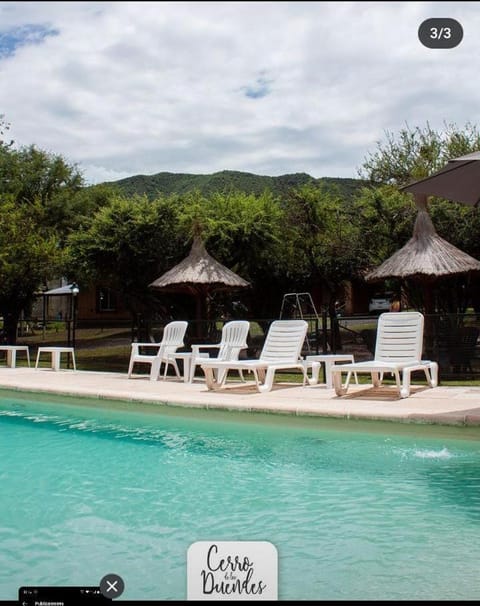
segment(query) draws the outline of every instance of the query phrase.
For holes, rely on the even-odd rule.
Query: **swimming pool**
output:
[[[138,404],[40,396],[2,391],[0,396],[0,599],[15,599],[20,585],[97,585],[106,572],[122,575],[126,585],[122,600],[183,599],[186,595],[186,555],[189,544],[203,540],[259,540],[272,542],[279,551],[279,599],[363,599],[480,599],[480,449],[475,429],[408,426],[398,424],[350,423],[325,419],[195,411],[166,407],[162,415]]]

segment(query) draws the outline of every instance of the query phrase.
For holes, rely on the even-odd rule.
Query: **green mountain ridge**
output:
[[[106,183],[110,185],[116,185],[126,196],[145,195],[152,200],[159,195],[183,194],[198,189],[204,196],[215,192],[242,191],[248,194],[261,195],[265,190],[269,190],[275,195],[283,195],[291,189],[310,183],[322,183],[329,188],[337,188],[341,195],[350,198],[358,188],[366,184],[363,180],[351,178],[339,178],[325,177],[317,179],[305,173],[294,173],[274,177],[238,171],[226,170],[210,174],[197,174],[162,172],[152,175],[137,175]]]

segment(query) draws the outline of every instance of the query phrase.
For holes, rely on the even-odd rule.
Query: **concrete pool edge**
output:
[[[202,381],[186,384],[169,378],[165,381],[151,382],[143,376],[127,379],[127,374],[85,371],[67,371],[35,370],[28,368],[0,368],[0,389],[53,394],[70,397],[115,400],[189,409],[223,410],[229,412],[248,412],[303,417],[320,417],[351,420],[365,420],[393,422],[405,424],[442,425],[472,427],[480,426],[480,387],[439,387],[432,389],[414,386],[411,397],[399,400],[394,387],[388,386],[375,390],[365,386],[352,386],[348,396],[337,397],[334,391],[321,386],[305,386],[294,384],[276,384],[271,392],[264,394],[257,393],[251,384],[230,386],[223,392],[209,392]]]

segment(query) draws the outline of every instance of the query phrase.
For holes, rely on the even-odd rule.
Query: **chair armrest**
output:
[[[160,343],[154,343],[148,342],[150,343],[136,342],[132,342],[131,345],[132,352],[138,352],[140,347],[152,347],[150,348],[156,347],[157,349],[161,347],[163,345]]]
[[[195,344],[191,346],[193,354],[194,353],[195,354],[199,353],[199,350],[203,348],[203,349],[220,348],[221,344]]]

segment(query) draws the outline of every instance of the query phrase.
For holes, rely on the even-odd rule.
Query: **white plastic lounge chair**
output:
[[[228,322],[223,326],[221,339],[218,344],[202,344],[192,345],[192,357],[191,361],[189,382],[193,381],[195,374],[195,370],[198,365],[210,358],[208,353],[200,350],[205,349],[218,348],[218,353],[216,358],[211,358],[220,361],[237,361],[241,350],[247,348],[247,341],[250,325],[249,321],[232,321]],[[225,369],[222,369],[217,377],[217,381],[222,382]],[[238,370],[243,381],[243,374],[241,369]]]
[[[162,339],[159,343],[140,343],[136,342],[132,343],[131,353],[128,372],[128,379],[132,375],[134,364],[138,363],[151,364],[150,376],[150,380],[157,380],[159,376],[162,363],[165,363],[164,379],[166,376],[169,363],[174,367],[177,377],[180,377],[178,366],[175,359],[171,357],[178,349],[184,345],[184,338],[188,324],[186,321],[174,321],[167,324],[164,328]],[[157,353],[150,355],[142,354],[138,351],[142,348],[157,348]]]
[[[282,369],[300,369],[304,376],[304,382],[308,381],[305,368],[300,357],[308,326],[304,320],[276,320],[270,325],[259,359],[218,362],[214,359],[202,361],[201,366],[205,373],[208,390],[218,390],[224,385],[229,370],[247,370],[253,372],[258,392],[266,392],[272,389],[275,371]],[[218,369],[218,377],[215,377],[214,369]]]
[[[423,369],[429,387],[435,387],[438,383],[438,363],[422,359],[424,316],[418,312],[393,312],[391,313],[384,313],[379,316],[374,359],[370,361],[333,365],[331,369],[334,387],[337,395],[344,395],[347,391],[352,373],[371,373],[373,386],[377,387],[381,385],[384,373],[392,373],[395,377],[398,392],[401,399],[410,396],[410,388],[411,372]],[[345,385],[342,387],[342,372],[348,373]]]

